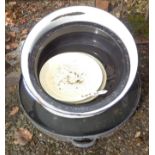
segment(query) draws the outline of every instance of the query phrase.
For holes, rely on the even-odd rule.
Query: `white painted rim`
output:
[[[121,22],[115,17],[105,11],[96,8],[85,6],[71,6],[73,7],[69,7],[58,10],[50,14],[45,17],[39,22],[37,23],[29,34],[24,44],[21,57],[21,64],[22,74],[27,87],[31,93],[32,96],[45,108],[49,111],[55,114],[63,117],[74,118],[80,118],[89,117],[100,113],[106,110],[118,102],[127,92],[131,86],[135,78],[137,70],[138,64],[138,58],[137,49],[134,40],[132,36],[128,30],[124,25],[122,22]],[[69,23],[72,22],[89,22],[98,24],[102,26],[106,27],[112,31],[121,39],[125,46],[128,52],[130,61],[130,72],[128,81],[125,87],[120,95],[115,98],[112,102],[106,105],[99,109],[95,109],[95,110],[83,113],[72,113],[68,111],[62,110],[48,103],[42,98],[40,96],[35,89],[32,84],[32,82],[30,79],[28,64],[28,59],[32,49],[37,40],[46,32],[51,29],[65,23]]]

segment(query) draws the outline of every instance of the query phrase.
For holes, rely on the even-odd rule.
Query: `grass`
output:
[[[128,20],[131,25],[133,34],[135,36],[140,36],[146,39],[150,38],[149,37],[149,22],[147,21],[145,21],[145,16],[140,15],[136,14],[138,15],[130,15],[128,16]]]

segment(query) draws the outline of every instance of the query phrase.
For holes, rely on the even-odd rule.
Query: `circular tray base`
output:
[[[85,118],[74,119],[72,118],[66,118],[62,117],[52,114],[45,109],[31,97],[25,88],[23,82],[22,75],[19,84],[19,93],[20,105],[23,110],[25,114],[36,127],[40,130],[48,135],[60,140],[73,142],[72,143],[75,145],[79,147],[88,147],[94,144],[95,140],[100,137],[106,136],[113,132],[121,126],[134,112],[135,111],[140,98],[141,90],[141,86],[139,76],[137,76],[132,86],[124,98],[112,107],[106,111],[96,116]]]

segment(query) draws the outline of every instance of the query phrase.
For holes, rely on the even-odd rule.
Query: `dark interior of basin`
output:
[[[34,86],[40,95],[48,102],[53,105],[63,109],[70,107],[70,111],[88,111],[94,108],[98,108],[109,103],[117,97],[121,93],[127,82],[130,70],[130,65],[128,54],[126,49],[122,41],[113,32],[106,28],[95,24],[89,23],[71,23],[69,24],[63,25],[51,30],[42,36],[39,40],[34,47],[31,55],[30,56],[29,65],[31,77]],[[98,59],[104,66],[106,70],[107,76],[107,81],[105,89],[109,91],[106,95],[100,96],[90,102],[84,104],[78,105],[74,105],[61,102],[54,99],[45,92],[42,88],[39,81],[39,73],[44,63],[50,58],[60,53],[64,53],[65,52],[82,52],[90,54]]]
[[[51,43],[46,47],[45,47],[44,51],[47,51],[41,54],[40,57],[38,65],[38,77],[41,68],[46,61],[50,58],[57,54],[61,53],[70,52],[82,52],[90,54],[99,59],[102,64],[104,64],[108,76],[107,80],[108,78],[107,84],[105,89],[109,90],[107,95],[113,91],[116,87],[119,82],[123,68],[121,61],[121,57],[120,53],[118,54],[117,55],[118,48],[113,45],[106,39],[100,36],[94,36],[93,34],[85,32],[75,32],[77,33],[72,33],[64,35],[59,38],[58,38]],[[108,52],[110,51],[114,53],[114,54]]]

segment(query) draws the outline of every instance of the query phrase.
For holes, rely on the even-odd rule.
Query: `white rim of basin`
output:
[[[115,104],[127,93],[133,82],[135,78],[137,72],[138,62],[138,57],[137,50],[133,37],[123,23],[117,19],[117,18],[103,10],[92,7],[84,6],[71,6],[73,7],[69,7],[63,8],[49,14],[36,24],[29,34],[23,46],[21,57],[21,68],[25,86],[30,93],[31,96],[45,108],[50,112],[56,115],[63,116],[61,117],[75,118],[79,118],[90,117],[94,115],[98,114],[106,110],[111,107]],[[117,35],[122,41],[126,48],[127,49],[130,61],[130,69],[129,78],[123,90],[113,101],[99,109],[95,109],[91,111],[85,112],[77,112],[79,113],[71,112],[66,110],[60,109],[52,105],[39,95],[39,94],[35,89],[33,85],[30,77],[29,64],[29,57],[32,50],[35,44],[41,36],[50,30],[58,26],[66,23],[70,23],[71,22],[88,22],[97,24],[105,27],[109,29]],[[73,15],[76,14],[75,16]]]
[[[101,62],[99,62],[99,60],[92,56],[92,55],[80,52],[66,52],[64,53],[58,54],[51,58],[46,61],[42,67],[39,76],[40,82],[42,86],[46,93],[55,99],[64,102],[72,104],[80,104],[88,102],[92,100],[98,96],[96,95],[90,95],[95,93],[104,89],[106,82],[107,77],[105,69]]]

